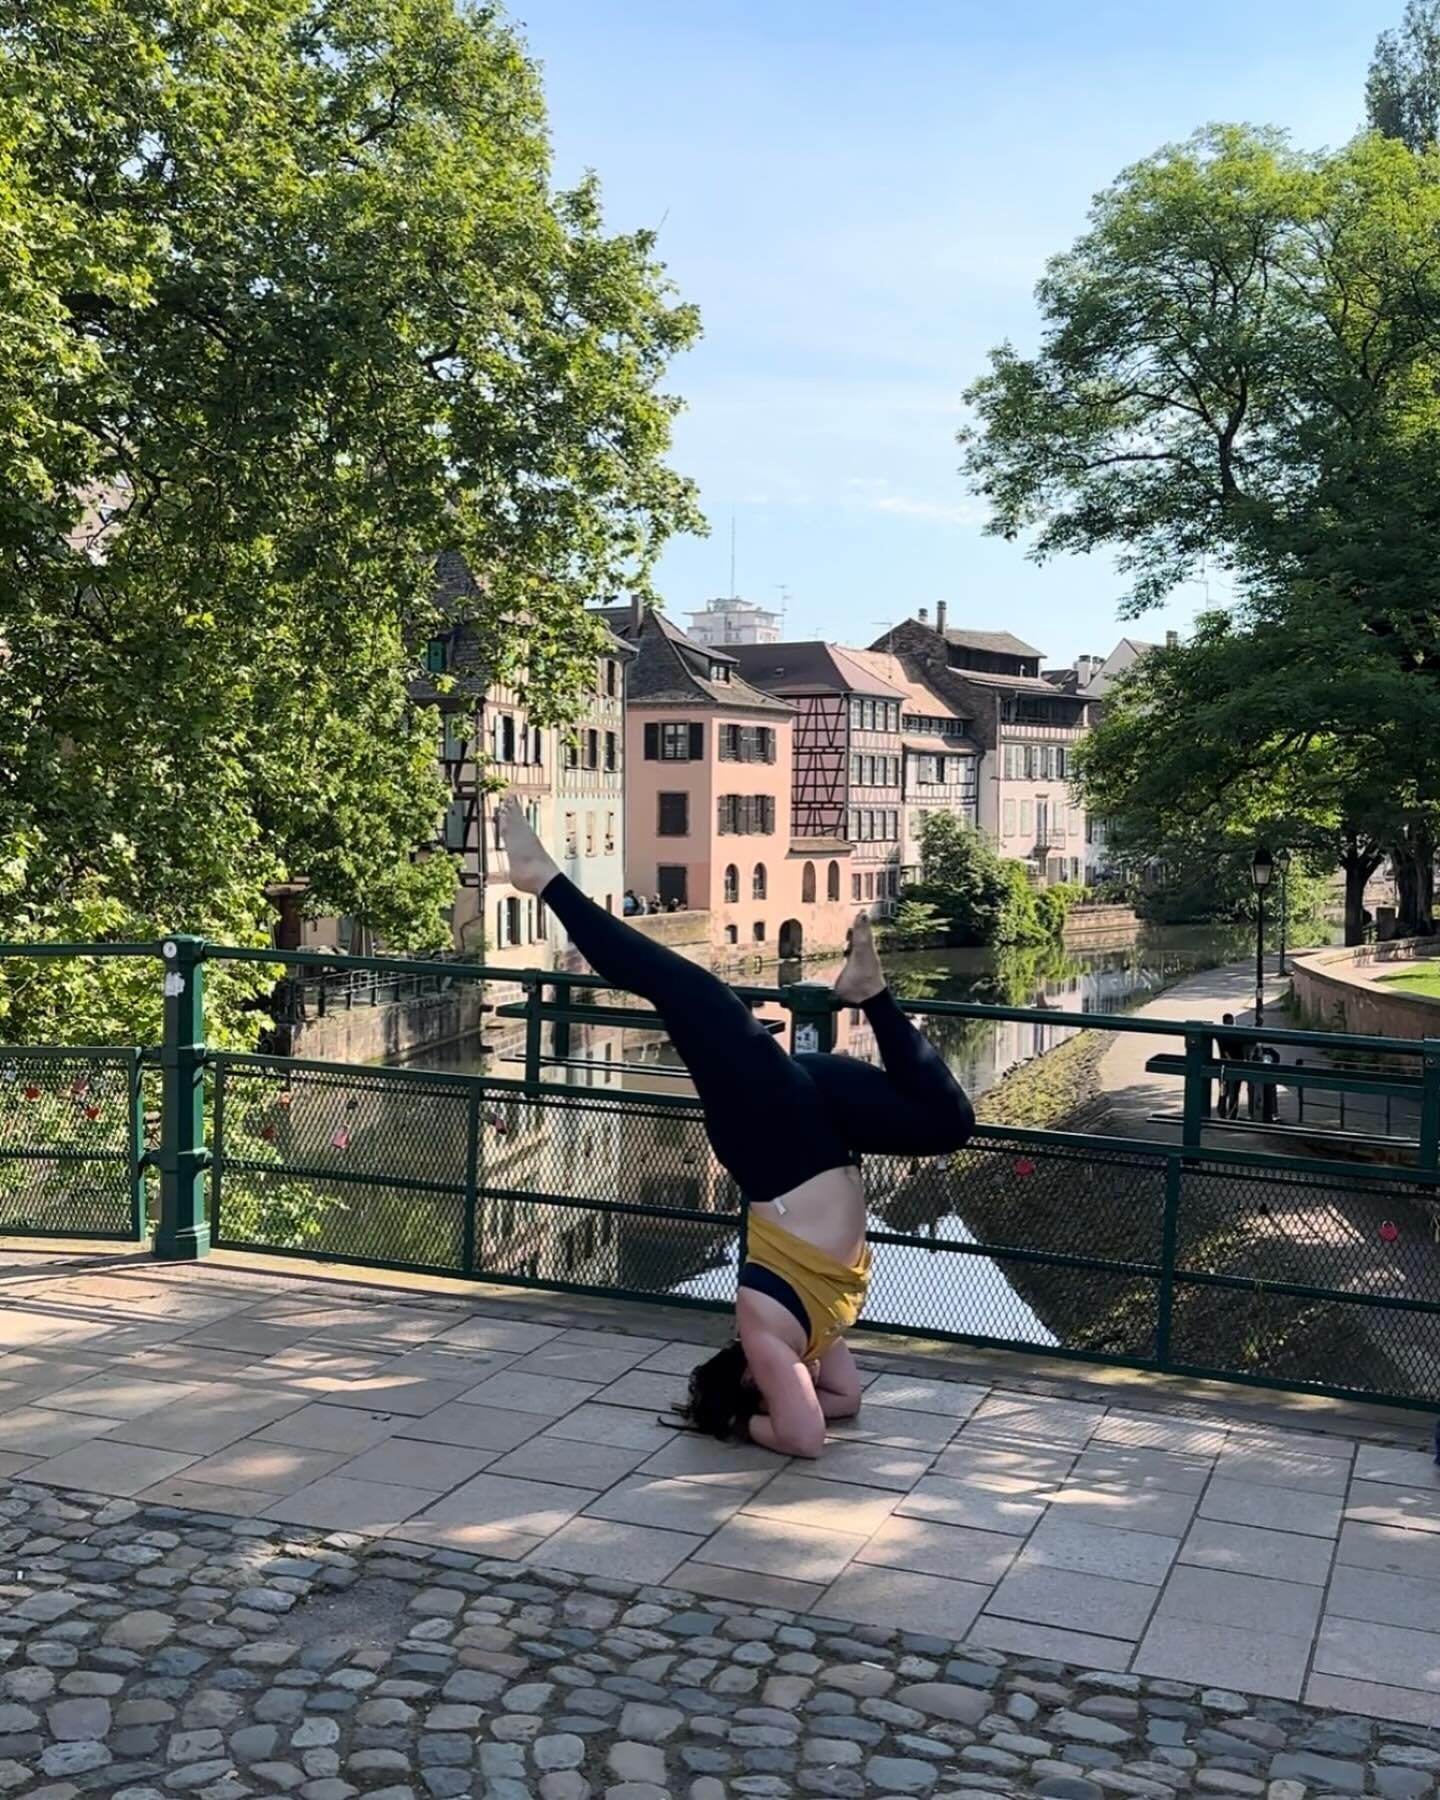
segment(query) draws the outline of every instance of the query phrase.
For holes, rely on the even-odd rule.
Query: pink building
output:
[[[759,687],[797,710],[793,788],[797,837],[808,842],[814,838],[851,845],[848,900],[878,919],[893,913],[901,884],[903,796],[902,716],[907,694],[845,648],[817,640],[736,648],[741,671]]]
[[[612,630],[637,651],[628,679],[626,716],[626,886],[636,893],[710,914],[712,950],[718,955],[771,961],[842,943],[849,912],[849,845],[838,838],[796,840],[793,835],[794,709],[741,678],[732,654],[691,641],[659,613],[632,614],[614,610],[604,615]]]

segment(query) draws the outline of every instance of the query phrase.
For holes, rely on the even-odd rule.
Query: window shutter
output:
[[[765,824],[764,828],[767,833],[773,833],[775,829],[775,802],[773,797],[766,797],[763,802]]]
[[[644,760],[659,760],[659,727],[657,723],[652,722],[646,724],[644,728]]]
[[[693,761],[702,760],[704,755],[704,726],[700,723],[692,723],[689,727],[689,758]]]
[[[765,762],[774,764],[776,758],[776,731],[772,728],[762,728],[763,732],[765,755]]]

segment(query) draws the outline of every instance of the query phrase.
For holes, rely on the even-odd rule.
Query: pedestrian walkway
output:
[[[1118,1135],[1170,1142],[1177,1141],[1177,1126],[1152,1117],[1157,1112],[1179,1115],[1183,1101],[1183,1077],[1149,1072],[1145,1063],[1158,1052],[1176,1053],[1183,1049],[1181,1038],[1185,1026],[1194,1023],[1219,1026],[1225,1013],[1232,1013],[1238,1026],[1254,1025],[1255,965],[1253,961],[1204,971],[1168,987],[1161,995],[1127,1015],[1139,1019],[1176,1021],[1178,1031],[1174,1041],[1147,1034],[1116,1033],[1099,1064],[1098,1085],[1107,1102],[1110,1118],[1109,1129]],[[1266,962],[1265,998],[1266,1020],[1277,1029],[1286,1023],[1278,1004],[1289,980],[1279,975],[1275,958]],[[1225,1132],[1227,1140],[1239,1135]]]
[[[1259,1420],[1243,1391],[1183,1399],[1176,1385],[1105,1370],[1039,1384],[1030,1364],[954,1350],[916,1359],[864,1344],[865,1407],[810,1464],[676,1430],[669,1411],[720,1322],[536,1295],[353,1282],[218,1263],[187,1267],[14,1255],[0,1281],[0,1470],[8,1479],[4,1636],[25,1644],[6,1664],[7,1719],[51,1693],[45,1676],[108,1644],[143,1657],[94,1664],[120,1673],[169,1644],[169,1682],[232,1658],[271,1681],[265,1644],[239,1657],[249,1632],[285,1637],[282,1615],[314,1542],[339,1531],[347,1556],[431,1553],[447,1595],[427,1599],[379,1693],[398,1726],[453,1664],[503,1680],[444,1687],[439,1709],[500,1710],[538,1721],[497,1742],[530,1743],[564,1702],[534,1647],[550,1632],[471,1618],[448,1649],[471,1591],[554,1607],[554,1584],[596,1578],[604,1595],[663,1587],[671,1628],[647,1614],[623,1643],[645,1667],[617,1700],[678,1706],[681,1717],[655,1741],[703,1748],[673,1687],[739,1696],[758,1691],[749,1677],[685,1676],[675,1659],[714,1660],[672,1637],[726,1635],[710,1624],[672,1624],[679,1592],[725,1603],[810,1633],[801,1684],[877,1701],[921,1666],[979,1668],[972,1686],[1029,1695],[1048,1722],[1009,1704],[990,1730],[998,1763],[964,1757],[984,1720],[897,1696],[898,1712],[861,1714],[932,1745],[901,1754],[946,1777],[1066,1762],[1077,1779],[1091,1750],[1143,1762],[1211,1730],[1200,1688],[1428,1726],[1440,1720],[1440,1488],[1424,1442],[1429,1420],[1304,1401],[1304,1430]],[[279,1562],[234,1599],[193,1559],[167,1566],[180,1523],[199,1512],[202,1529]],[[1293,1708],[1230,1754],[1264,1774],[1306,1722]],[[194,1711],[196,1733],[224,1731],[251,1690],[232,1679]],[[253,1724],[296,1728],[310,1684],[273,1677],[292,1697]],[[849,1638],[908,1654],[867,1662],[891,1675],[825,1677],[831,1661],[868,1666]],[[734,1770],[737,1747],[799,1753],[763,1733],[795,1729],[755,1718],[756,1737],[715,1749]],[[99,1566],[63,1586],[62,1544],[98,1546]],[[347,1736],[348,1751],[410,1754],[409,1741]],[[30,1767],[9,1745],[37,1734],[0,1725],[0,1756]],[[198,1765],[239,1755],[226,1741],[187,1758]],[[113,1555],[92,1528],[127,1518]],[[1326,1791],[1346,1791],[1348,1776],[1296,1773]],[[928,1793],[914,1773],[870,1790]],[[964,1725],[964,1746],[929,1729],[935,1718]],[[101,1698],[87,1664],[75,1701]],[[138,1515],[103,1510],[103,1500],[136,1502]]]

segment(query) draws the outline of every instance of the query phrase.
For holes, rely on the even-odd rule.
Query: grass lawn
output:
[[[1405,990],[1434,998],[1440,998],[1440,960],[1427,965],[1420,965],[1404,971],[1379,977],[1379,981],[1387,985],[1394,985]]]

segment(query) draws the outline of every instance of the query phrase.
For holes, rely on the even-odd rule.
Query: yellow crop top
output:
[[[857,1262],[850,1266],[784,1229],[752,1210],[748,1216],[747,1259],[788,1283],[805,1308],[810,1322],[810,1336],[805,1353],[807,1362],[818,1357],[858,1319],[865,1301],[872,1261],[868,1246],[863,1247]]]

